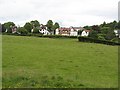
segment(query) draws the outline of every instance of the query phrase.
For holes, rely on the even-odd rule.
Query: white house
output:
[[[83,30],[81,34],[81,36],[88,36],[90,31],[91,30]]]
[[[70,30],[71,28],[70,35],[71,36],[77,36],[78,35],[78,31],[82,28],[80,27],[72,27],[71,25]]]
[[[81,27],[72,27],[71,25],[70,29],[71,28],[70,36],[78,36],[78,31],[80,30],[81,31],[85,29]]]
[[[71,30],[70,35],[71,36],[77,36],[78,34],[78,32],[76,31]]]
[[[42,24],[41,23],[39,32],[43,34],[44,35],[50,35],[50,33],[47,29],[47,26]]]
[[[55,34],[58,35],[59,35],[59,29],[58,28],[55,30]]]
[[[72,27],[72,26],[68,28],[64,27],[63,27],[56,29],[56,35],[60,35],[71,36],[78,36],[78,32],[79,30],[83,30],[85,28],[79,27]]]
[[[84,30],[84,28],[82,27],[75,27],[71,26],[70,28],[75,31]]]
[[[43,30],[40,30],[38,31],[44,35],[50,35],[50,32],[47,30],[41,29]]]
[[[78,31],[82,31],[82,34],[79,36],[88,36],[90,31],[91,30],[85,30],[84,28],[80,27],[72,27],[72,26],[68,28],[64,27],[63,27],[56,29],[56,35],[60,35],[71,36],[78,36]]]
[[[46,25],[41,24],[40,27],[36,27],[39,31],[41,33],[44,35],[50,35],[50,33],[47,29]],[[32,29],[31,31],[33,34],[34,29]]]
[[[33,29],[31,31],[33,34]]]
[[[120,38],[120,30],[114,30],[116,36]]]

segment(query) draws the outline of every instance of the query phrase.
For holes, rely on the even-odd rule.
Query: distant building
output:
[[[51,33],[47,30],[47,26],[42,24],[40,25],[41,26],[35,27],[31,30],[32,34],[34,32],[34,28],[36,28],[40,31],[38,32],[44,35],[50,35]]]
[[[81,27],[75,27],[71,26],[70,28],[76,31],[83,30],[85,28]]]
[[[56,30],[56,35],[61,35],[70,36],[70,33],[71,29],[69,28],[62,27],[57,29]]]
[[[42,24],[41,23],[39,32],[43,34],[44,35],[50,35],[50,33],[47,29],[47,26]]]
[[[120,30],[114,30],[116,36],[120,38]]]
[[[80,27],[72,27],[72,26],[68,28],[64,27],[63,27],[56,29],[56,35],[60,35],[71,36],[88,36],[90,31],[91,30],[85,30],[84,28]],[[81,35],[78,35],[78,31],[82,31]]]
[[[12,33],[16,33],[17,31],[17,26],[12,26]]]
[[[50,35],[50,32],[47,30],[42,30],[44,29],[38,31],[44,35]]]
[[[83,30],[81,34],[81,36],[88,36],[90,32],[90,30]]]
[[[78,36],[78,31],[80,30],[81,31],[85,29],[81,27],[72,27],[71,25],[70,29],[71,27],[70,36]]]

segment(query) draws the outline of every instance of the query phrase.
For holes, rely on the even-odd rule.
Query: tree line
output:
[[[114,30],[120,30],[120,20],[119,22],[115,21],[109,23],[103,22],[103,23],[99,25],[85,26],[83,27],[86,29],[91,30],[90,35],[89,33],[89,37],[96,38],[94,39],[108,40],[114,40],[112,41],[117,40],[118,40],[118,37],[116,37]]]
[[[39,24],[41,23],[37,20],[33,20],[33,21],[28,22],[27,21],[23,27],[18,26],[17,29],[17,31],[21,33],[21,34],[24,33],[24,34],[31,33],[32,28],[33,29],[33,33],[39,33],[39,31],[40,29],[48,27],[47,28],[47,29],[49,32],[54,31],[61,26],[59,26],[59,23],[55,22],[54,24],[52,20],[48,20],[46,24],[47,25]],[[2,24],[2,32],[5,32],[7,29],[7,33],[12,33],[12,29],[15,25],[16,26],[14,22],[4,22],[6,23]],[[40,25],[42,25],[42,28],[40,28]]]
[[[116,30],[120,30],[120,21],[116,22],[118,21],[114,21],[109,23],[103,22],[103,23],[99,25],[86,26],[82,27],[84,28],[91,31],[89,35],[89,37],[97,39],[106,40],[114,40],[112,41],[116,40],[114,41],[118,40],[118,36],[117,38],[114,32],[115,28]],[[37,20],[33,20],[33,21],[28,22],[27,21],[23,27],[17,27],[17,31],[21,33],[22,34],[32,33],[31,32],[32,28],[33,29],[33,33],[39,33],[40,28],[41,30],[40,25],[43,25],[42,29],[43,28],[47,27],[47,30],[50,32],[54,32],[55,35],[55,30],[60,27],[59,23],[55,22],[55,24],[52,20],[48,20],[46,24],[47,25],[39,24],[41,23]],[[12,27],[15,26],[16,26],[14,22],[7,22],[3,24],[2,25],[2,32],[5,32],[7,29],[7,33],[12,33]]]

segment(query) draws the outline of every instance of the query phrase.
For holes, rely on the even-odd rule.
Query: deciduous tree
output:
[[[53,31],[53,22],[54,21],[50,20],[47,22],[47,25],[48,31],[51,31],[49,32]]]
[[[24,25],[24,28],[29,32],[31,32],[32,28],[32,24],[28,22]]]
[[[11,30],[12,26],[14,26],[16,25],[12,22],[7,22],[3,24],[3,25],[5,31],[7,29],[9,34],[10,33],[12,32],[12,28]]]

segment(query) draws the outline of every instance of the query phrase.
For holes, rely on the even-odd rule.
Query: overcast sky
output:
[[[54,22],[58,22],[60,25],[61,26],[67,26],[65,27],[74,26],[81,26],[99,24],[105,22],[103,21],[110,22],[114,20],[118,20],[118,1],[120,0],[0,0],[0,22],[3,23],[8,21],[12,21],[15,22],[16,25],[23,25],[27,22],[31,21],[32,20],[37,20],[41,23],[46,24],[46,22],[50,19],[54,21]]]

